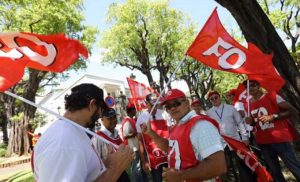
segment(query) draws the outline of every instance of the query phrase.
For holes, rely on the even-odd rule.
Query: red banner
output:
[[[246,48],[241,45],[233,38],[230,35],[225,29],[221,23],[218,16],[216,8],[215,9],[198,35],[192,44],[187,51],[186,54],[192,57],[206,65],[219,70],[243,74],[251,75],[251,77],[255,77],[261,84],[265,88],[269,91],[275,90],[279,90],[284,85],[284,81],[280,76],[276,74],[274,67],[272,63],[273,54],[265,54],[258,48],[252,43],[248,43],[248,48]],[[269,82],[266,81],[269,77],[274,78],[275,82],[280,82],[277,84],[266,84]]]
[[[146,108],[146,104],[144,101],[147,94],[153,93],[158,94],[150,87],[148,87],[143,84],[129,78],[127,78],[128,83],[132,97],[132,98],[129,99],[129,102],[135,105],[137,111],[139,111]]]
[[[233,103],[236,103],[237,101],[245,103],[247,102],[247,91],[242,83],[240,83],[236,89],[235,94],[233,101]]]
[[[249,168],[257,174],[257,181],[260,182],[270,182],[272,181],[272,177],[271,176],[265,168],[261,165],[257,159],[257,158],[254,153],[249,150],[249,149],[244,143],[226,136],[222,135],[222,136],[229,145],[237,154],[245,163]]]
[[[0,45],[1,43],[0,52],[0,91],[4,91],[12,86],[16,83],[22,78],[25,66],[40,70],[56,72],[61,72],[65,70],[79,58],[79,53],[88,58],[88,52],[86,48],[78,41],[67,38],[64,34],[42,35],[30,33],[24,33],[16,32],[14,33],[4,33],[0,34]]]

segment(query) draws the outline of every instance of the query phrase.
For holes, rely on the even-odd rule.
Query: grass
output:
[[[33,175],[31,170],[22,170],[24,171],[17,172],[13,174],[8,174],[10,175],[1,177],[0,181],[3,182],[34,182],[34,180]]]

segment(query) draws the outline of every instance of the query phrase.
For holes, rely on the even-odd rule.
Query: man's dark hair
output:
[[[65,95],[65,109],[69,111],[74,111],[82,109],[87,107],[91,100],[94,99],[96,100],[96,104],[100,107],[105,108],[103,107],[107,107],[103,99],[103,90],[95,85],[94,84],[90,84],[84,83],[86,84],[81,84],[76,86],[71,89],[71,94],[69,95]]]
[[[249,80],[249,83],[255,83],[256,85],[260,85],[258,81],[256,80]],[[247,87],[247,81],[246,79],[243,83],[244,86]]]

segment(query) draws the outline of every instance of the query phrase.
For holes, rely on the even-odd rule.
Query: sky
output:
[[[198,25],[199,31],[215,7],[218,7],[218,11],[220,18],[222,22],[226,22],[226,26],[233,26],[236,24],[233,18],[227,10],[212,0],[170,0],[170,6],[182,12],[190,17],[192,21]],[[112,77],[116,79],[125,81],[128,76],[132,73],[137,76],[137,81],[141,82],[148,85],[148,82],[146,77],[138,71],[133,71],[127,68],[123,67],[105,64],[106,65],[101,65],[101,48],[99,47],[99,43],[96,43],[93,48],[92,54],[89,58],[89,62],[88,67],[86,70],[76,73],[70,73],[78,76],[73,76],[69,79],[63,85],[70,85],[79,78],[85,74],[90,74],[103,77]],[[115,3],[124,2],[124,0],[85,0],[84,3],[85,11],[84,9],[84,14],[86,18],[83,24],[96,26],[100,32],[108,29],[108,25],[105,21],[106,16],[108,8],[111,3]],[[181,82],[177,83],[177,82],[172,84],[172,87],[177,88],[183,88],[184,91],[188,91],[185,83]],[[155,81],[158,81],[158,73],[153,75]]]

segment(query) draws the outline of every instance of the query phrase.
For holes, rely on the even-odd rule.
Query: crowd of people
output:
[[[239,141],[249,147],[254,146],[261,151],[258,157],[265,161],[266,167],[275,182],[285,181],[279,162],[279,157],[296,179],[300,182],[300,162],[293,147],[292,142],[298,139],[296,132],[290,124],[289,118],[297,115],[297,111],[278,94],[265,92],[256,80],[251,80],[243,83],[248,86],[251,97],[249,105],[241,103],[236,105],[226,104],[222,99],[222,95],[216,91],[210,91],[206,96],[212,106],[206,111],[199,99],[190,100],[188,96],[179,89],[172,89],[166,92],[161,99],[155,94],[149,94],[145,97],[146,109],[138,114],[133,104],[127,104],[126,109],[127,116],[122,120],[120,131],[116,129],[118,114],[115,109],[107,107],[103,98],[103,90],[92,84],[83,84],[73,87],[70,95],[65,96],[65,112],[64,117],[84,127],[94,130],[98,135],[110,142],[110,144],[88,134],[84,130],[73,125],[67,120],[59,119],[42,135],[34,149],[32,167],[36,181],[93,181],[146,182],[150,181],[159,182],[165,181],[169,182],[226,181],[232,182],[236,181],[245,182],[256,181],[257,176],[221,136],[226,136]],[[100,120],[102,126],[96,132],[94,124]],[[231,101],[234,94],[233,90],[225,95]]]

